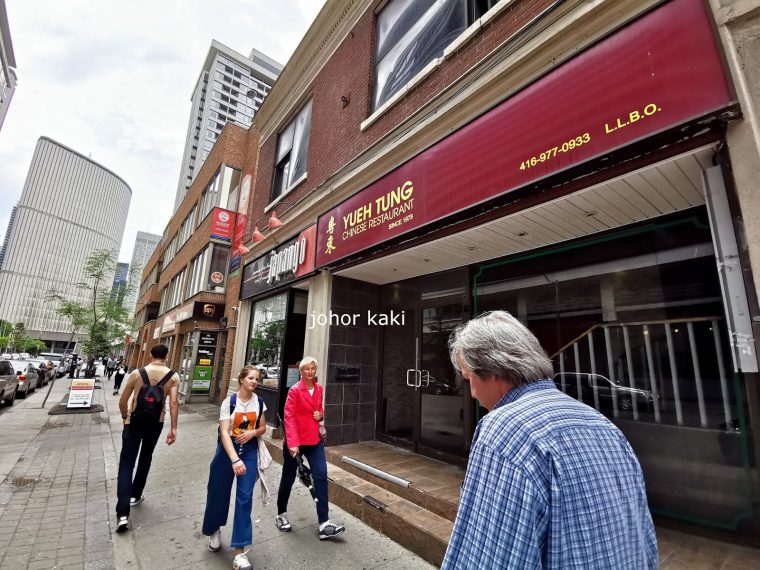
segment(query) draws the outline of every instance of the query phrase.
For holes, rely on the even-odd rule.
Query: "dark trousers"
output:
[[[230,460],[221,443],[218,443],[215,455],[211,462],[209,478],[207,489],[207,499],[202,528],[202,533],[207,536],[211,535],[227,523],[232,484],[235,477]],[[244,445],[242,450],[238,448],[238,455],[246,465],[246,475],[237,476],[235,508],[230,546],[234,548],[243,548],[252,544],[252,524],[251,519],[254,487],[258,473],[257,467],[258,445],[258,439],[254,439]]]
[[[316,445],[303,445],[298,449],[306,459],[311,472],[314,488],[318,501],[316,505],[319,524],[326,522],[329,518],[327,468],[323,442]],[[278,493],[277,504],[278,514],[286,512],[291,490],[297,475],[298,463],[290,454],[287,448],[284,448],[283,453],[284,460],[282,474]]]
[[[164,422],[141,425],[126,424],[122,436],[122,448],[120,457],[117,488],[117,500],[116,511],[117,517],[130,515],[130,497],[139,498],[143,492],[152,461],[152,455],[162,430]],[[137,460],[137,468],[133,478],[133,472]]]
[[[116,370],[112,368],[108,368],[107,367],[106,372],[108,379],[112,379],[111,378]]]
[[[117,374],[114,378],[114,382],[115,382],[114,386],[114,390],[117,391],[119,390],[122,382],[124,378],[124,375],[119,375]]]

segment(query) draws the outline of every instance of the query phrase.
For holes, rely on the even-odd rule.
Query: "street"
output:
[[[95,389],[94,403],[105,405],[105,413],[50,415],[46,412],[64,398],[69,379],[58,380],[44,410],[40,409],[47,386],[0,414],[0,479],[0,568],[64,568],[106,569],[115,568],[231,568],[233,553],[229,545],[231,526],[222,529],[222,552],[211,554],[200,531],[205,501],[208,466],[215,447],[217,406],[205,404],[181,407],[177,444],[167,448],[162,438],[157,446],[145,494],[147,500],[132,511],[132,532],[114,535],[116,480],[121,431],[121,421],[111,383],[105,380],[105,389]],[[253,514],[255,542],[248,555],[255,568],[433,568],[429,564],[338,508],[331,508],[331,517],[346,524],[347,533],[332,542],[318,540],[316,516],[306,489],[295,483],[289,507],[293,532],[281,533],[274,527],[275,505],[280,466],[274,461],[266,476],[273,496],[268,506],[262,506],[257,482]]]

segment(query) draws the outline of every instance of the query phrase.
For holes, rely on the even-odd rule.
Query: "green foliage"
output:
[[[278,320],[268,322],[260,323],[256,328],[250,340],[250,353],[254,361],[263,364],[273,365],[279,363],[280,349],[284,333],[285,320]]]
[[[105,250],[96,250],[84,261],[83,274],[86,280],[74,285],[87,294],[88,302],[82,303],[66,298],[61,292],[53,290],[48,292],[48,300],[57,304],[57,312],[68,319],[72,327],[72,335],[81,331],[83,335],[81,342],[82,351],[91,359],[101,355],[113,352],[113,345],[121,341],[132,328],[129,312],[122,307],[123,298],[130,291],[129,287],[119,290],[119,294],[112,297],[111,293],[112,287],[111,277],[114,273],[117,261],[116,252]]]
[[[37,339],[27,339],[23,345],[23,352],[34,354],[35,356],[46,349],[46,345],[44,341]]]

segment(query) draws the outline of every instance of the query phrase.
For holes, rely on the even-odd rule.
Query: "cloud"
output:
[[[222,0],[102,1],[6,0],[19,80],[17,89],[0,133],[0,238],[4,235],[11,209],[19,199],[37,139],[44,134],[84,154],[120,175],[134,191],[119,259],[129,262],[137,230],[161,234],[172,212],[190,110],[190,98],[212,38],[246,55],[254,48],[285,64],[323,4],[322,0]]]

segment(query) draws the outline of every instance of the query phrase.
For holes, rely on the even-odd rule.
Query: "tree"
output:
[[[16,323],[13,328],[10,334],[9,343],[14,353],[15,352],[24,352],[25,343],[29,340],[24,323]]]
[[[37,355],[47,347],[44,341],[37,339],[27,339],[23,345],[23,352],[31,353]]]
[[[112,298],[111,294],[112,284],[111,280],[116,268],[116,252],[107,250],[95,250],[86,258],[83,268],[84,281],[74,285],[84,293],[87,301],[83,303],[66,298],[63,293],[55,290],[48,291],[48,299],[58,305],[57,312],[68,319],[72,327],[72,337],[80,330],[83,334],[81,341],[82,350],[92,365],[95,357],[111,352],[114,344],[121,341],[132,326],[129,314],[122,306],[123,297],[128,292],[128,288]]]

